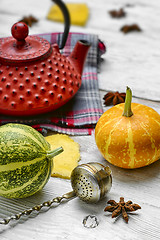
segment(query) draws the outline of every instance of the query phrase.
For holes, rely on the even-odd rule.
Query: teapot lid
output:
[[[34,61],[46,58],[47,57],[51,54],[52,50],[50,43],[45,39],[41,38],[37,36],[28,36],[28,32],[29,32],[27,24],[23,22],[18,22],[13,25],[11,29],[12,35],[14,37],[1,38],[0,41],[0,60],[1,62],[12,63],[20,63],[24,61],[27,62]]]

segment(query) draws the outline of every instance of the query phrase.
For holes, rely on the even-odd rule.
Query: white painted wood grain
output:
[[[77,240],[81,239],[94,240],[100,239],[104,240],[108,239],[119,240],[145,240],[160,239],[160,230],[159,226],[160,218],[160,161],[157,162],[145,168],[133,170],[126,170],[118,168],[108,164],[112,170],[113,180],[113,184],[110,192],[107,197],[97,204],[87,204],[76,198],[68,202],[64,202],[57,206],[54,205],[50,210],[44,209],[39,214],[34,213],[29,217],[23,217],[19,222],[14,221],[7,226],[0,226],[0,240],[10,240],[14,239],[21,240],[48,240],[52,239],[59,240]],[[160,13],[160,1],[149,1],[141,0],[137,1],[115,0],[85,0],[90,9],[90,16],[86,27],[71,26],[71,31],[95,33],[99,35],[101,39],[106,42],[108,49],[99,77],[99,86],[101,90],[101,99],[107,90],[116,90],[125,91],[126,84],[132,88],[134,96],[145,98],[150,98],[156,100],[160,100],[159,87],[160,76],[159,65],[160,52],[159,51],[160,27],[159,23]],[[46,16],[49,8],[53,3],[49,0],[13,0],[0,0],[0,37],[2,37],[10,35],[10,26],[25,15],[32,14],[40,20],[30,30],[30,34],[57,31],[63,31],[63,24],[51,22],[46,20]],[[36,204],[63,194],[71,190],[70,180],[51,178],[49,182],[41,193],[35,195],[27,199],[17,200],[7,200],[0,197],[0,217],[7,216],[13,213],[19,212]],[[110,214],[103,211],[106,205],[107,199],[115,199],[117,202],[122,195],[127,200],[131,199],[143,208],[129,215],[129,223],[127,224],[120,218],[115,220],[111,218]],[[95,143],[94,135],[83,137],[72,137],[80,144],[81,158],[80,164],[95,161],[105,164],[106,162],[99,152]],[[132,33],[128,35],[122,34],[119,30],[123,24],[135,23],[136,21],[144,31],[141,33]],[[125,6],[129,2],[133,7],[124,7],[127,13],[127,17],[119,20],[113,19],[107,14],[109,10]],[[99,225],[94,229],[88,229],[83,227],[82,220],[89,214],[96,215],[99,221]],[[138,102],[152,107],[160,113],[160,103],[137,98],[133,98],[133,102]],[[72,0],[72,2],[83,2],[80,0]],[[106,110],[110,107],[103,107]]]

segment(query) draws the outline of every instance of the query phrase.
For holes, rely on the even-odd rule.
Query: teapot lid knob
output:
[[[0,62],[5,62],[15,64],[20,63],[20,65],[23,61],[27,62],[36,61],[42,59],[48,58],[52,51],[51,45],[50,44],[47,40],[42,38],[38,36],[28,36],[29,30],[29,29],[26,23],[22,22],[16,22],[11,28],[12,37],[2,38],[0,40]]]
[[[29,30],[27,24],[23,22],[18,22],[14,24],[11,29],[12,36],[18,41],[24,41],[27,36],[28,36]]]

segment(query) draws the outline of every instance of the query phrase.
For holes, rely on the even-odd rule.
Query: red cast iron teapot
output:
[[[44,113],[54,110],[62,106],[72,98],[81,86],[81,75],[88,50],[90,45],[87,41],[81,40],[77,42],[71,54],[67,57],[61,55],[59,49],[62,49],[65,45],[69,30],[70,24],[70,19],[68,11],[64,3],[59,0],[53,0],[60,8],[64,16],[65,26],[62,39],[62,43],[60,47],[55,43],[52,47],[48,41],[37,36],[28,36],[28,27],[25,23],[21,22],[16,23],[12,26],[11,31],[13,37],[9,37],[0,39],[0,113],[3,114],[17,116],[26,116]]]

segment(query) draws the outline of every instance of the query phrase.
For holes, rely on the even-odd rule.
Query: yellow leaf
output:
[[[68,136],[64,134],[57,134],[53,135],[45,137],[46,141],[51,145],[51,150],[56,148],[62,146],[64,150],[61,154],[60,154],[53,158],[54,165],[51,176],[54,177],[58,177],[68,179],[70,179],[71,173],[74,168],[78,165],[78,161],[80,160],[80,153],[79,144],[72,139]]]
[[[68,8],[69,14],[70,14],[71,24],[76,25],[84,26],[85,25],[87,20],[88,20],[89,11],[87,5],[82,3],[66,3],[66,7]],[[53,5],[50,9],[48,14],[47,17],[50,20],[52,20],[60,22],[64,22],[64,19],[62,13],[60,9],[57,5]]]

